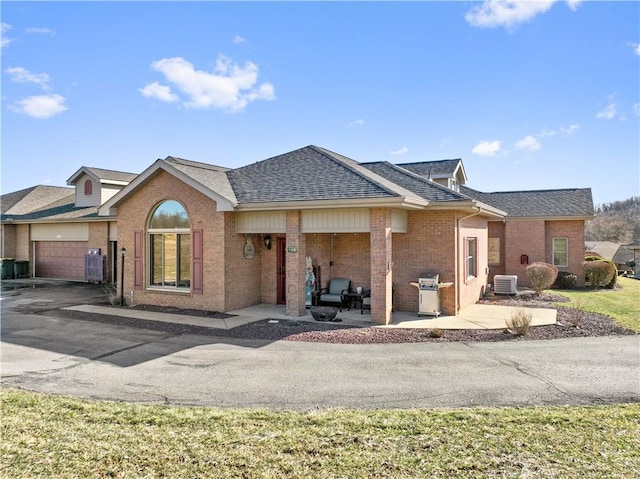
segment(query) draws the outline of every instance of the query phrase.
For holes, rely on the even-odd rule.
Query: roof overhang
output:
[[[431,210],[457,210],[472,213],[477,213],[498,219],[503,219],[507,214],[507,213],[489,205],[472,200],[465,201],[452,201],[431,203],[428,209]]]
[[[505,220],[512,221],[529,221],[533,220],[556,221],[584,221],[593,220],[595,217],[595,215],[585,215],[563,216],[514,216],[506,215]]]
[[[371,198],[349,199],[327,200],[318,200],[258,203],[249,203],[236,205],[235,211],[271,211],[294,210],[327,209],[348,208],[382,208],[413,209],[423,209],[429,205],[429,202],[425,200],[421,201],[399,197],[387,197],[385,198]]]

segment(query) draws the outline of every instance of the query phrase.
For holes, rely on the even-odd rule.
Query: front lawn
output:
[[[1,389],[2,415],[0,453],[0,476],[10,478],[110,477],[115,478],[363,478],[486,477],[637,478],[640,468],[640,404],[606,406],[433,410],[391,410],[369,411],[331,410],[300,412],[170,407],[83,400]]]
[[[632,278],[619,277],[617,289],[603,289],[593,290],[589,289],[575,290],[553,290],[553,292],[569,298],[573,302],[568,305],[564,303],[555,303],[559,307],[570,306],[592,312],[600,313],[609,316],[624,327],[640,332],[640,281]]]

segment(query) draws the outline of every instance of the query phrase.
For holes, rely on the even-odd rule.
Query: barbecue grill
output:
[[[435,273],[422,273],[418,279],[418,283],[409,283],[418,288],[419,298],[419,308],[418,315],[434,315],[438,317],[440,313],[439,282],[439,274]]]

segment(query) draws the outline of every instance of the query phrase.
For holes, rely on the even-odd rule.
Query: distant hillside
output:
[[[640,243],[640,196],[621,201],[596,206],[596,214],[595,219],[587,223],[586,230],[586,241],[608,241],[621,244]]]

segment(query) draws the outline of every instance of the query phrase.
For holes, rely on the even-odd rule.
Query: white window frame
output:
[[[464,260],[465,276],[468,280],[477,277],[478,269],[478,241],[477,237],[465,237],[464,239],[465,243],[464,248]]]
[[[552,264],[557,267],[569,267],[569,241],[568,237],[552,237]],[[565,258],[564,257],[565,262],[556,262],[556,252],[564,254]],[[564,251],[557,249],[556,244],[560,239],[564,242]]]

